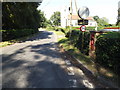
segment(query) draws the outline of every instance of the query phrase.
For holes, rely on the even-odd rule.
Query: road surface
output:
[[[95,88],[94,84],[91,83],[81,70],[76,67],[73,66],[69,60],[63,60],[61,57],[61,55],[58,48],[56,47],[57,35],[52,32],[44,31],[40,31],[42,32],[38,34],[34,37],[26,41],[12,45],[6,47],[0,48],[1,51],[2,49],[2,88]]]

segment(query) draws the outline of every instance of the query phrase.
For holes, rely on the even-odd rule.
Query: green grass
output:
[[[103,67],[95,63],[94,64],[94,60],[90,58],[90,57],[83,54],[75,47],[72,45],[70,45],[70,42],[68,38],[63,38],[59,39],[59,42],[58,42],[60,46],[62,46],[66,51],[70,52],[70,54],[74,56],[79,60],[81,61],[83,65],[84,65],[90,70],[93,72],[94,72],[95,76],[101,76],[108,80],[109,80],[117,84],[118,84],[118,80],[119,82],[120,80],[119,76],[118,76],[110,70]]]
[[[10,45],[12,45],[14,43],[7,41],[3,42],[0,42],[0,47],[4,47]]]

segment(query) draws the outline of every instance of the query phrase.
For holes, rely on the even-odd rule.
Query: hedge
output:
[[[72,30],[71,32],[71,36],[70,40],[72,44],[76,47],[83,53],[87,55],[89,54],[89,47],[90,37],[90,33],[88,32],[84,32],[84,33],[78,30]],[[69,31],[66,35],[66,37],[69,37],[70,33]],[[83,42],[82,40],[83,37]]]
[[[101,36],[97,37],[96,46],[95,44],[96,48],[95,52],[96,54],[96,62],[103,66],[111,69],[116,73],[120,75],[120,33],[118,32],[111,32],[111,33],[100,35]]]
[[[30,29],[26,29],[18,30],[12,29],[14,30],[1,30],[2,34],[2,41],[5,41],[15,39],[26,36],[33,34],[37,32],[38,32],[38,30]]]

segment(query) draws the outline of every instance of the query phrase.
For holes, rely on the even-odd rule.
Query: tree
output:
[[[99,16],[95,16],[93,17],[94,19],[98,24],[98,26],[101,26],[99,27],[104,26],[108,26],[109,25],[108,20],[106,17],[99,18]]]
[[[8,30],[13,29],[36,29],[40,27],[40,22],[41,22],[43,18],[42,19],[39,13],[41,12],[37,10],[37,7],[41,4],[37,2],[18,2],[20,3],[16,2],[3,2],[2,5],[2,24],[3,22],[2,27],[2,29]]]
[[[94,18],[93,16],[94,20],[98,22],[99,18],[99,16],[94,16]]]
[[[41,9],[39,13],[40,15],[41,20],[40,23],[40,27],[46,28],[48,24],[48,21],[45,16],[44,12],[41,12]]]
[[[56,26],[60,26],[61,22],[60,17],[60,13],[61,12],[58,11],[54,12],[54,13],[50,18],[51,23]]]

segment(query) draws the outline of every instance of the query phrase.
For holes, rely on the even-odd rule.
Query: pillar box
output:
[[[100,31],[90,31],[90,36],[89,49],[89,55],[90,57],[95,59],[95,48],[96,36],[97,35],[104,33],[106,32]]]

